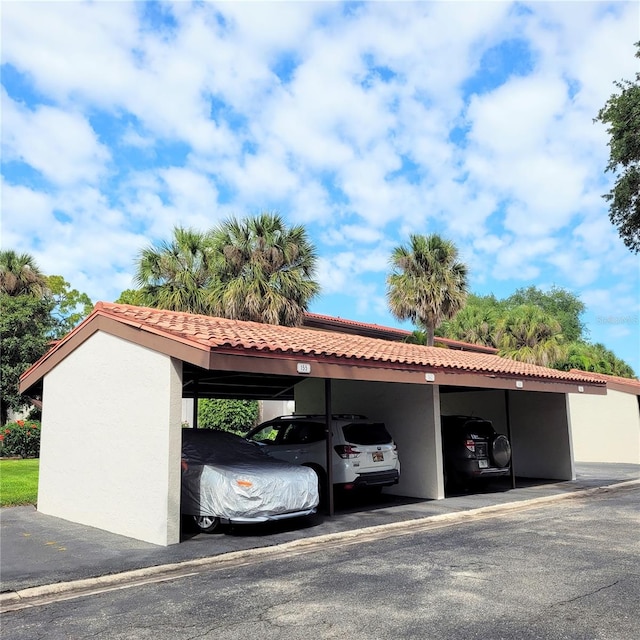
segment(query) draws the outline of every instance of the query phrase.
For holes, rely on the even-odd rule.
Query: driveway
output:
[[[572,482],[545,482],[538,480],[518,479],[517,489],[511,489],[508,480],[496,481],[480,493],[453,496],[438,501],[386,496],[368,501],[341,502],[334,518],[318,515],[295,522],[284,521],[258,526],[239,526],[228,529],[226,533],[209,535],[184,532],[182,544],[161,547],[41,514],[32,507],[14,507],[1,509],[0,563],[1,591],[5,592],[159,566],[283,544],[302,539],[331,535],[344,535],[363,528],[407,523],[437,517],[461,515],[485,508],[507,507],[513,503],[556,497],[640,478],[640,465],[584,464],[577,467],[577,479]]]
[[[505,513],[458,519],[439,526],[410,532],[391,525],[372,530],[365,536],[308,539],[306,547],[283,551],[281,547],[225,561],[222,557],[159,582],[113,585],[112,589],[61,601],[54,593],[51,602],[2,614],[3,637],[19,640],[38,638],[187,640],[192,638],[234,640],[417,639],[466,640],[474,638],[533,640],[635,640],[638,631],[637,596],[640,591],[639,488],[636,484],[533,504],[524,502]]]

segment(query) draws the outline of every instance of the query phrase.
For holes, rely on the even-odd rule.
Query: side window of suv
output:
[[[296,422],[288,425],[285,430],[282,437],[279,441],[282,444],[292,445],[313,443],[324,439],[324,426],[318,423]]]
[[[261,429],[252,435],[251,439],[257,442],[268,444],[273,444],[278,437],[280,429],[280,425],[274,424],[267,424]]]

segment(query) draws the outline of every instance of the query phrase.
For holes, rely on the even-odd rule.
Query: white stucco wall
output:
[[[160,545],[178,543],[180,536],[180,483],[181,415],[182,405],[181,362],[99,331],[89,338],[45,376],[38,500],[38,510],[44,513]]]
[[[569,399],[575,460],[581,462],[627,463],[640,464],[640,409],[636,395],[609,389],[606,396],[579,394],[570,394]]]
[[[438,388],[434,386],[340,380],[332,380],[332,409],[334,413],[350,413],[363,414],[373,420],[384,422],[397,445],[401,464],[401,475],[399,484],[385,488],[386,492],[412,497],[431,499],[440,499],[444,497],[441,436],[438,405]],[[296,413],[324,413],[324,380],[310,379],[295,387]]]
[[[193,424],[194,400],[193,398],[183,398],[182,401],[181,419],[182,423],[186,423],[190,426],[194,425]]]
[[[259,422],[264,422],[283,415],[290,415],[295,413],[295,401],[283,400],[265,400],[259,402]]]
[[[575,480],[575,471],[573,457],[567,394],[518,391],[510,391],[511,426],[514,470],[517,476],[535,478],[565,480]]]

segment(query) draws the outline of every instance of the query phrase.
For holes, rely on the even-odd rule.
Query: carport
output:
[[[180,541],[180,460],[182,399],[209,397],[272,399],[295,399],[297,413],[324,413],[329,406],[331,412],[362,413],[384,421],[397,443],[402,463],[401,481],[392,491],[413,498],[436,499],[444,497],[440,427],[440,413],[454,406],[457,413],[470,412],[494,420],[497,430],[511,433],[515,475],[565,480],[574,479],[568,394],[606,394],[606,384],[576,372],[567,373],[508,360],[490,354],[459,351],[309,329],[275,326],[109,303],[98,303],[92,314],[22,376],[20,391],[42,396],[43,406],[38,511],[164,546]]]

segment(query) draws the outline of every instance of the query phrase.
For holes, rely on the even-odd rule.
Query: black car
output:
[[[482,418],[460,415],[442,415],[441,419],[445,477],[445,484],[448,489],[455,488],[466,489],[474,481],[485,478],[510,475],[511,445],[506,435],[497,433],[490,421]]]

